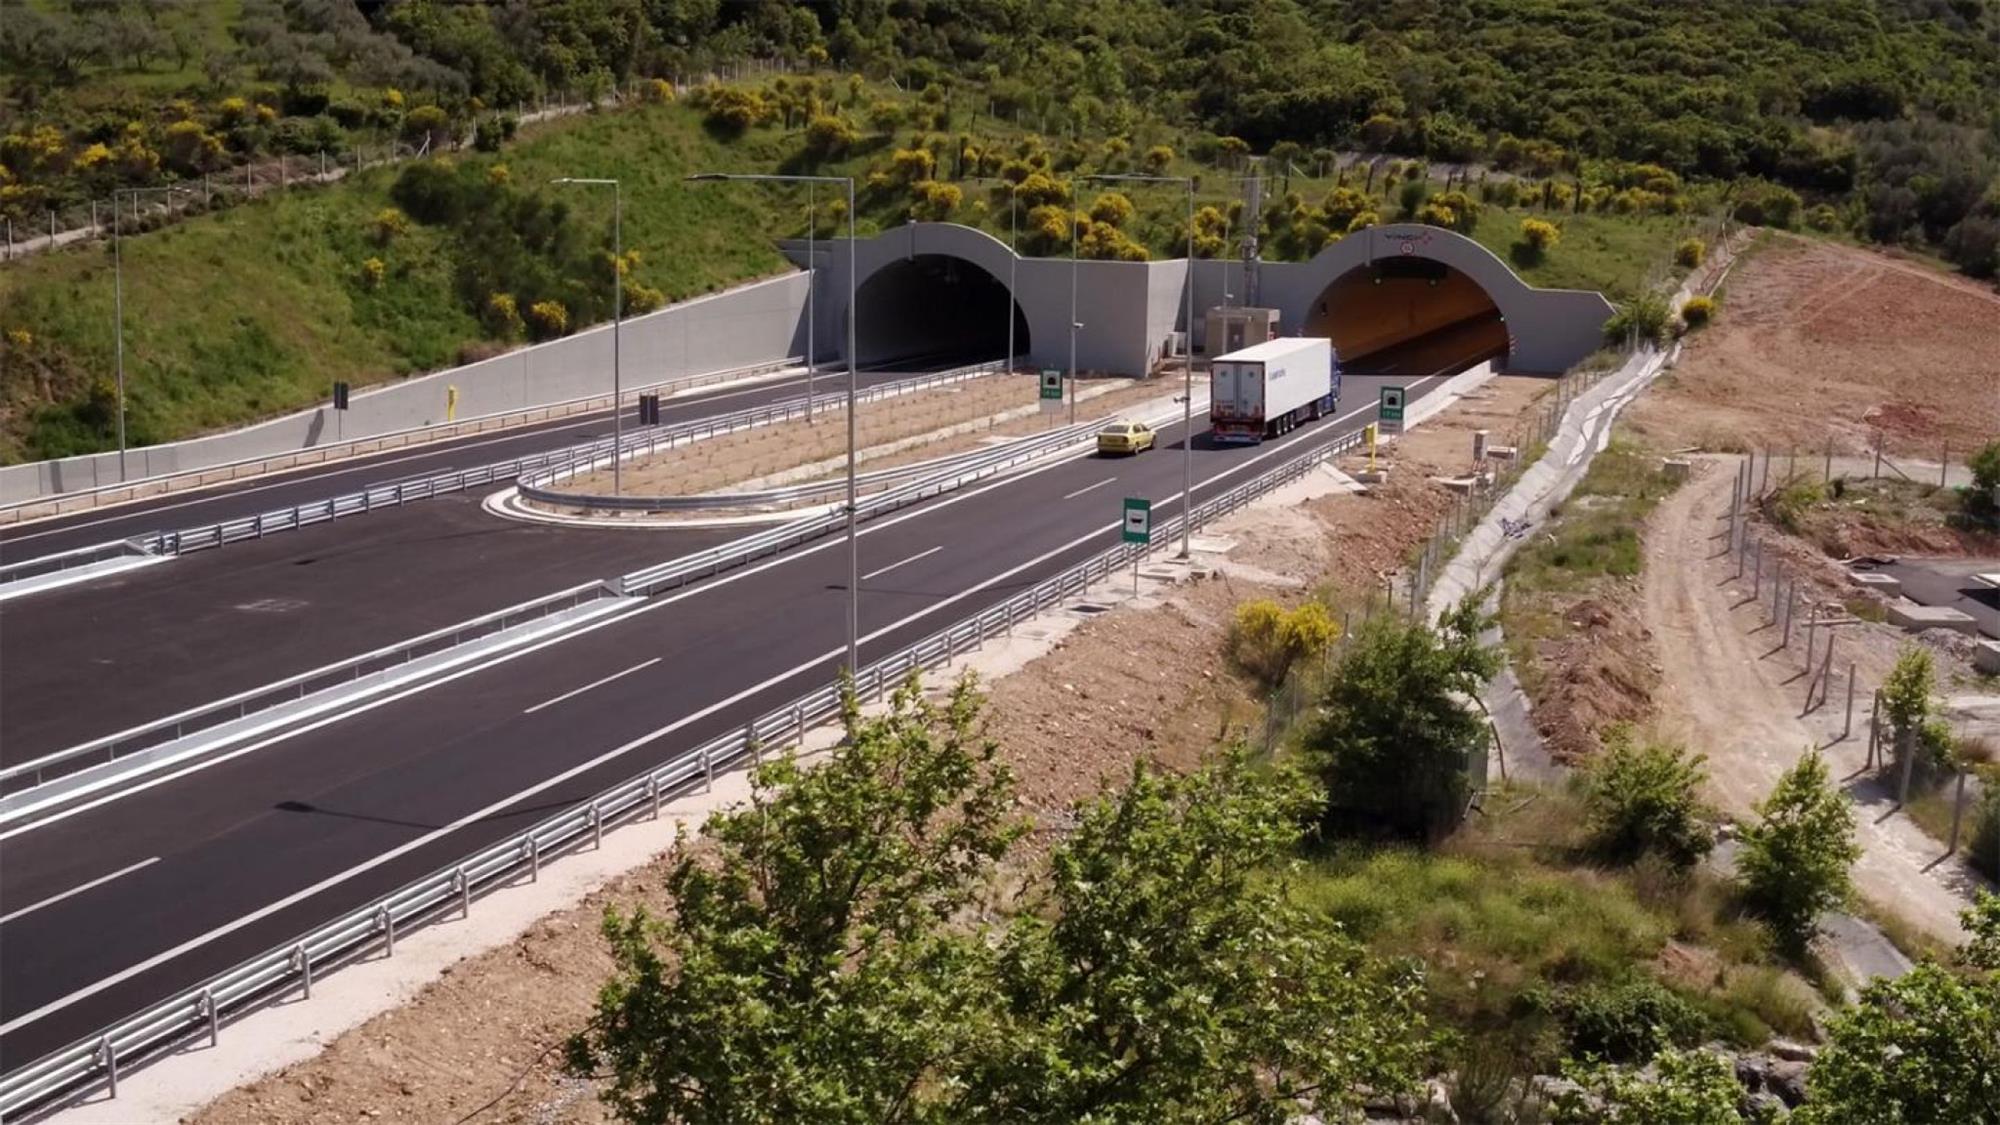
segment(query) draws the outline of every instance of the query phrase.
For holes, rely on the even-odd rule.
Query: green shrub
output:
[[[565,334],[569,326],[569,312],[561,302],[553,300],[535,302],[529,309],[528,318],[537,339],[551,339]]]
[[[1855,840],[1854,814],[1845,795],[1833,786],[1827,766],[1817,751],[1809,751],[1783,776],[1769,798],[1759,805],[1760,822],[1746,830],[1736,869],[1746,903],[1767,921],[1781,948],[1791,956],[1801,955],[1816,932],[1818,915],[1843,903],[1851,886],[1849,868],[1861,851]]]
[[[1531,1009],[1539,1008],[1554,1016],[1566,1035],[1566,1054],[1572,1058],[1642,1064],[1664,1048],[1698,1043],[1710,1030],[1709,1021],[1694,1005],[1650,978],[1634,977],[1613,983],[1592,983],[1551,992],[1531,992],[1524,998]]]
[[[2000,880],[2000,785],[1989,784],[1981,801],[1974,814],[1968,858],[1971,864],[1991,879]]]
[[[1792,533],[1800,532],[1805,514],[1825,502],[1827,498],[1825,486],[1818,480],[1803,479],[1794,481],[1781,489],[1771,502],[1771,516],[1779,526]]]
[[[1674,258],[1676,265],[1691,270],[1699,267],[1705,259],[1706,246],[1699,238],[1690,238],[1681,242],[1676,248]]]
[[[1663,296],[1651,292],[1642,294],[1624,305],[1604,326],[1604,336],[1607,342],[1615,344],[1623,342],[1629,337],[1640,343],[1658,343],[1664,338],[1672,318],[1670,305]]]
[[[1718,304],[1713,298],[1705,296],[1694,296],[1684,303],[1681,310],[1682,320],[1689,329],[1698,329],[1712,322]]]
[[[1622,727],[1605,735],[1606,748],[1584,775],[1583,790],[1591,838],[1598,851],[1619,862],[1630,862],[1648,853],[1657,854],[1679,869],[1690,867],[1710,851],[1715,843],[1712,831],[1702,819],[1698,793],[1705,781],[1704,756],[1690,755],[1680,746],[1657,742],[1639,743]]]

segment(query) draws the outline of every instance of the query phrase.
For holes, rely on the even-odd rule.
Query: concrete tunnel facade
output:
[[[948,223],[911,223],[858,242],[854,251],[858,356],[867,364],[938,347],[952,290],[924,282],[945,262],[963,263],[952,285],[978,297],[981,341],[1003,340],[1009,313],[1003,295],[1012,276],[1017,350],[1024,365],[1069,369],[1071,324],[1076,322],[1075,363],[1079,371],[1144,376],[1168,353],[1173,334],[1182,328],[1190,271],[1185,259],[1125,262],[1018,257],[1004,242],[974,228]],[[1354,346],[1372,348],[1491,311],[1504,327],[1505,370],[1558,374],[1597,350],[1612,305],[1596,291],[1534,289],[1482,245],[1453,232],[1415,224],[1396,224],[1363,230],[1329,245],[1308,262],[1258,262],[1257,305],[1279,309],[1280,332],[1294,336],[1321,327]],[[831,358],[845,347],[849,243],[829,238],[813,244],[818,270],[815,321],[818,354]],[[1191,276],[1195,301],[1194,347],[1203,353],[1205,313],[1231,293],[1244,300],[1244,266],[1238,259],[1197,260]],[[1441,284],[1410,286],[1410,263],[1441,265]],[[806,265],[805,240],[792,240],[782,246],[797,264]],[[1354,280],[1384,276],[1396,284],[1357,291]]]

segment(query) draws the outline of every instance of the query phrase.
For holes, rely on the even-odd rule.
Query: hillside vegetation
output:
[[[219,180],[276,158],[351,160],[357,147],[454,150],[450,163],[368,171],[338,186],[245,204],[195,198],[171,234],[127,239],[127,355],[133,440],[154,443],[295,408],[323,397],[331,380],[374,381],[588,325],[609,314],[609,193],[548,187],[552,176],[619,175],[627,185],[625,298],[637,310],[782,268],[768,239],[805,231],[802,191],[679,186],[678,177],[701,167],[855,174],[863,233],[914,218],[967,222],[1004,236],[1015,219],[1024,253],[1134,259],[1183,253],[1189,233],[1179,186],[1089,183],[1099,173],[1200,177],[1196,254],[1228,255],[1254,222],[1266,257],[1302,259],[1356,228],[1408,219],[1464,231],[1512,261],[1533,284],[1601,288],[1622,304],[1672,275],[1674,249],[1718,216],[1913,244],[1987,274],[2000,241],[2000,181],[1995,177],[2000,21],[1984,4],[1859,1],[1799,6],[1682,5],[1261,0],[1251,4],[923,3],[824,10],[770,2],[570,0],[481,5],[413,0],[37,0],[0,21],[0,211],[30,230],[55,209],[72,222],[116,188]],[[107,447],[115,414],[108,263],[87,250],[21,262],[0,273],[0,460],[51,457]],[[622,109],[522,128],[521,112],[547,97],[616,95]],[[698,76],[751,59],[781,74],[717,85]],[[1267,176],[1263,213],[1243,215],[1241,176]],[[844,228],[843,206],[823,200],[814,220],[825,234]]]

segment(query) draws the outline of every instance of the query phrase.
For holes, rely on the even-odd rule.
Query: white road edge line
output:
[[[250,925],[486,817],[621,756],[840,655],[845,650],[838,647],[614,749],[477,810],[446,825],[274,902],[79,990],[0,1025],[2,1036],[119,984],[183,954]],[[1122,525],[1122,519],[1103,524],[1039,556],[862,637],[860,642],[872,641],[972,595]],[[765,565],[726,576],[717,582],[698,586],[661,600],[635,613],[609,619],[622,621],[689,596],[706,593],[723,584],[818,551],[841,545],[844,541],[836,538],[822,545],[797,552],[786,552]],[[1005,477],[991,486],[961,494],[935,506],[926,506],[868,529],[885,527],[969,498],[1068,462],[1068,458],[1026,473]],[[1206,487],[1284,451],[1306,438],[1326,436],[1317,430],[1301,434],[1228,468],[1200,483]],[[1351,419],[1373,408],[1374,403],[1334,419],[1335,423]],[[571,634],[509,655],[507,659],[575,636]],[[255,746],[191,769],[198,769],[259,748]],[[181,775],[173,774],[142,786],[148,788]],[[405,692],[370,705],[377,706],[413,692]],[[480,666],[461,672],[450,680],[480,670]],[[63,815],[67,816],[92,806],[86,805]]]
[[[655,657],[619,672],[612,674],[523,710],[521,714],[532,714],[610,683],[661,662],[662,657]]]
[[[862,575],[860,581],[867,581],[911,563],[915,562],[935,554],[943,550],[943,546],[939,545],[899,561]]]
[[[1065,494],[1061,499],[1066,500],[1074,498],[1114,482],[1119,478],[1114,476]]]
[[[158,862],[160,857],[154,856],[103,876],[0,917],[0,925],[7,923],[126,875]]]
[[[325,879],[70,994],[0,1025],[0,1035],[8,1034],[31,1023],[289,907],[479,821],[501,813],[521,801],[625,755],[697,721],[841,656],[846,649],[842,646],[828,650],[771,677],[587,761],[581,763]],[[1117,528],[1123,521],[1114,521],[1095,528],[1036,557],[861,637],[864,643],[893,632]]]

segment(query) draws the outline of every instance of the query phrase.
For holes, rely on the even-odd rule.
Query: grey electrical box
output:
[[[1207,355],[1225,354],[1268,341],[1279,335],[1279,310],[1268,308],[1218,306],[1209,310],[1205,323],[1205,334],[1202,351]]]

